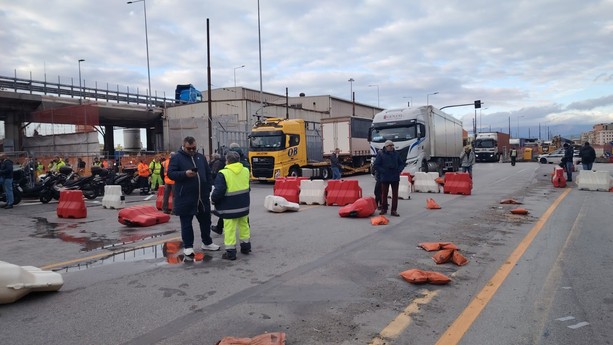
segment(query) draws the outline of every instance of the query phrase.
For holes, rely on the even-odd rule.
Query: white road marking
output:
[[[579,323],[578,323],[574,325],[566,326],[569,328],[573,329],[577,329],[581,327],[589,325],[589,323],[587,322],[581,322]]]
[[[575,319],[575,317],[571,316],[566,316],[568,317],[564,317],[556,319],[558,321],[566,321]]]

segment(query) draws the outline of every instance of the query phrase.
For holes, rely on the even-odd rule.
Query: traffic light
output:
[[[480,100],[476,100],[475,102],[474,100],[474,105],[475,109],[477,109],[481,108],[481,102]]]

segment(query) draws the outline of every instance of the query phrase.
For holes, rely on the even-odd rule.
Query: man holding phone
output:
[[[205,156],[198,152],[195,138],[188,136],[183,141],[183,146],[171,158],[168,167],[168,175],[175,183],[173,192],[175,196],[173,208],[173,212],[180,217],[181,229],[185,257],[193,257],[194,230],[192,224],[193,219],[195,215],[199,223],[203,250],[218,251],[220,247],[214,244],[210,235],[211,218],[210,195],[212,187],[211,174],[209,166]]]

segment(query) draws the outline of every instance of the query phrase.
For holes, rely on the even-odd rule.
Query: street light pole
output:
[[[148,29],[147,25],[146,4],[146,0],[135,0],[131,1],[128,1],[127,4],[131,4],[139,2],[143,2],[144,14],[145,27],[146,49],[147,62],[148,84],[147,107],[150,107],[151,97],[151,88],[150,67],[149,51],[148,46]]]
[[[356,81],[352,78],[351,78],[347,81],[350,82],[350,99],[353,99],[353,82]]]
[[[81,69],[81,62],[82,62],[86,61],[83,59],[79,59],[78,62],[79,81],[80,102],[81,104],[83,99],[83,94],[84,92],[82,86]]]
[[[407,107],[411,107],[412,101],[412,97],[408,96],[404,96],[406,97],[403,97],[403,99],[409,99],[409,101],[407,103]]]
[[[234,70],[234,86],[235,88],[237,84],[236,81],[236,70],[242,68],[246,67],[244,66],[246,65],[240,65],[242,66],[235,67]]]
[[[377,89],[377,99],[378,101],[377,106],[379,109],[380,105],[380,101],[379,86],[378,84],[372,84],[367,86],[371,87],[375,87],[376,85]]]
[[[438,91],[433,93],[427,94],[427,105],[429,105],[429,96],[431,95],[435,95],[440,93]]]

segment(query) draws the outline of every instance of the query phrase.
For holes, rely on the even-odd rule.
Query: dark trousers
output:
[[[170,209],[168,209],[169,199],[173,189],[174,184],[165,184],[164,186],[164,190],[162,207],[162,211],[166,212]],[[173,196],[174,198],[174,193]],[[174,201],[173,204],[174,206]]]
[[[203,244],[208,245],[213,242],[210,235],[211,219],[210,204],[207,202],[204,206],[203,203],[199,203],[197,213],[195,215],[199,223],[200,232]],[[180,215],[181,233],[184,248],[193,248],[194,238],[194,232],[192,222],[194,215]]]
[[[381,182],[381,195],[382,201],[381,199],[382,204],[381,211],[388,211],[388,201],[387,201],[389,189],[391,185],[392,191],[392,199],[391,212],[396,212],[398,204],[398,198],[399,181],[393,182]]]
[[[511,156],[511,162],[512,166],[515,166],[516,162],[516,158],[515,156]]]
[[[375,200],[378,208],[381,208],[382,204],[381,187],[381,183],[380,181],[376,181],[374,189]]]

